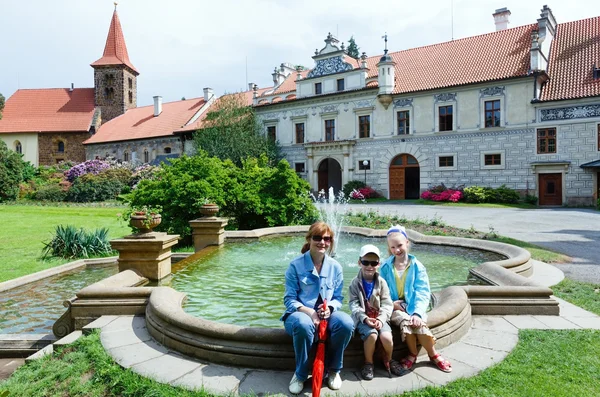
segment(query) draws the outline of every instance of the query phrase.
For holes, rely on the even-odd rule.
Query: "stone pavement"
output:
[[[563,253],[573,258],[573,262],[566,264],[557,264],[567,277],[584,282],[600,283],[600,211],[588,208],[552,208],[544,207],[532,209],[506,208],[460,207],[429,205],[416,205],[411,203],[386,202],[369,204],[348,204],[348,209],[354,212],[374,211],[383,214],[405,216],[409,219],[420,218],[429,220],[435,217],[452,226],[468,229],[472,226],[482,232],[489,232],[491,227],[498,234],[539,245],[554,251]]]
[[[360,369],[350,368],[342,371],[343,386],[339,393],[350,395],[366,395],[395,394],[432,385],[443,385],[459,378],[473,376],[482,370],[503,360],[516,345],[519,329],[580,329],[587,328],[600,329],[600,317],[557,298],[560,308],[560,316],[473,316],[473,323],[470,332],[458,342],[439,351],[452,362],[453,370],[450,374],[441,372],[427,362],[427,357],[420,356],[414,370],[405,376],[389,379],[381,368],[377,369],[373,381],[363,381],[360,376]],[[288,395],[287,387],[292,375],[292,371],[278,371],[228,367],[204,362],[173,352],[154,341],[147,331],[144,316],[104,316],[89,325],[84,329],[101,329],[101,341],[105,349],[120,365],[146,377],[152,378],[160,382],[192,389],[204,389],[220,394],[238,394],[253,393],[259,395],[273,394]],[[551,266],[538,262],[534,266],[534,280],[543,285],[553,285],[562,278],[562,274]],[[303,395],[310,395],[310,382],[307,380]],[[324,386],[322,390],[323,396],[336,394]]]

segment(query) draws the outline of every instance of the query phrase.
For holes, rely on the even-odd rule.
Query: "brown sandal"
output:
[[[395,375],[396,376],[401,376],[405,375],[408,371],[405,369],[403,367],[399,362],[393,359],[389,361],[389,366],[391,373]]]

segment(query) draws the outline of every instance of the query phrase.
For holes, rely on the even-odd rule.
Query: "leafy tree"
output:
[[[5,106],[5,98],[0,92],[0,119],[2,119],[2,113]]]
[[[266,136],[263,125],[256,115],[253,108],[246,105],[244,93],[226,95],[218,99],[208,112],[203,122],[202,128],[194,133],[194,142],[196,149],[206,151],[210,157],[217,157],[222,160],[228,159],[238,166],[242,165],[244,159],[251,157],[258,158],[263,154],[267,156],[269,164],[274,165],[282,158],[281,149],[277,143],[272,141]]]
[[[23,175],[24,163],[22,160],[21,155],[8,148],[4,141],[0,140],[0,202],[12,200],[16,200],[19,193],[19,185],[23,180]]]
[[[352,35],[351,37],[348,41],[347,54],[352,57],[356,59],[360,57],[359,49],[360,49],[357,45]]]

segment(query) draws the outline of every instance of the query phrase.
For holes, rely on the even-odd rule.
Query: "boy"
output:
[[[387,283],[377,272],[380,262],[380,251],[375,245],[367,244],[361,248],[358,263],[360,269],[358,275],[353,279],[349,288],[349,303],[356,330],[358,331],[364,343],[364,351],[365,363],[361,371],[363,379],[372,380],[374,376],[373,358],[378,338],[382,345],[385,354],[384,363],[389,373],[399,376],[405,373],[398,362],[392,359],[393,343],[391,329],[388,323],[393,310],[393,304]]]

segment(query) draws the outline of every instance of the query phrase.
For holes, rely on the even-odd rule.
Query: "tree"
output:
[[[356,59],[360,57],[359,49],[360,49],[357,45],[352,35],[351,37],[348,41],[347,54],[352,57]]]
[[[253,108],[246,105],[244,93],[226,95],[220,98],[216,102],[209,110],[200,129],[194,135],[194,143],[197,151],[204,150],[211,156],[217,157],[222,160],[230,159],[238,166],[242,165],[244,159],[251,157],[257,158],[264,154],[268,159],[269,165],[274,165],[282,158],[281,149],[278,144],[267,137],[262,123],[256,115]]]
[[[5,106],[5,98],[0,92],[0,119],[2,119],[2,113]]]
[[[22,160],[21,155],[8,148],[4,141],[0,140],[0,202],[18,199],[19,185],[23,180],[23,173],[24,163]]]

